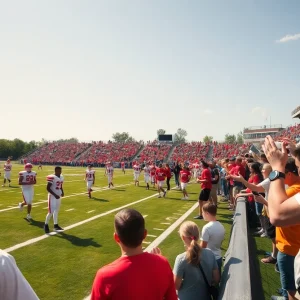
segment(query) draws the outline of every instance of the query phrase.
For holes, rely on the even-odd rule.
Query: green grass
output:
[[[113,240],[113,220],[115,212],[97,219],[13,251],[11,253],[15,258],[19,267],[38,295],[42,300],[59,299],[82,299],[89,293],[96,271],[102,266],[111,262],[121,254],[119,248]],[[65,194],[68,198],[63,198],[59,218],[59,225],[65,227],[89,218],[155,194],[155,190],[146,191],[143,181],[140,187],[135,187],[132,182],[133,178],[132,171],[128,170],[125,176],[120,170],[116,170],[114,183],[117,187],[112,190],[97,191],[93,193],[94,199],[88,199],[86,193],[86,186],[83,180],[85,168],[62,167],[65,180],[64,188]],[[0,188],[0,209],[1,221],[0,248],[5,249],[33,238],[42,236],[45,217],[47,213],[47,203],[43,202],[32,209],[33,222],[25,221],[26,209],[22,212],[17,209],[2,211],[10,206],[16,206],[22,199],[21,191],[17,184],[17,174],[23,167],[14,163],[12,175],[12,188]],[[144,201],[130,206],[140,211],[146,218],[146,225],[149,234],[158,236],[164,231],[157,231],[153,228],[167,229],[170,225],[161,223],[175,222],[165,219],[187,210],[196,202],[200,188],[198,184],[190,184],[188,188],[190,192],[190,201],[179,200],[183,195],[177,190],[170,191],[166,199],[150,198]],[[176,255],[184,251],[183,244],[175,230],[160,246],[163,253],[173,266]],[[44,166],[42,171],[38,171],[34,203],[38,203],[47,199],[46,182],[46,176],[54,171],[52,166]],[[226,228],[226,238],[223,244],[224,253],[227,247],[231,225],[230,214],[223,203],[219,210],[219,218]],[[107,186],[107,181],[103,169],[96,169],[96,188],[102,188]],[[152,242],[155,237],[147,237],[145,242]],[[197,221],[201,230],[205,222]],[[50,230],[53,226],[51,219]],[[192,220],[193,214],[188,219]]]

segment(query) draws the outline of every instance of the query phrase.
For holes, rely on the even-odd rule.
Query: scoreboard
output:
[[[158,137],[158,141],[165,142],[172,142],[173,140],[173,135],[171,134],[165,134],[163,135],[159,135]]]

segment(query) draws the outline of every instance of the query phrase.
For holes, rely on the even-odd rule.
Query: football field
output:
[[[53,219],[49,224],[51,235],[44,235],[43,227],[48,208],[47,203],[46,176],[54,172],[54,166],[44,166],[42,171],[37,171],[37,165],[32,169],[37,172],[37,181],[32,211],[32,221],[26,221],[26,206],[21,213],[17,205],[22,201],[22,194],[18,182],[18,172],[24,169],[22,165],[13,164],[12,177],[12,187],[0,187],[0,218],[1,222],[0,247],[15,257],[18,266],[37,294],[40,299],[82,299],[89,295],[93,280],[96,272],[100,267],[113,261],[121,254],[119,248],[113,239],[114,229],[113,225],[114,215],[121,209],[125,207],[135,208],[142,213],[145,218],[148,235],[144,242],[145,248],[157,244],[168,259],[172,268],[176,255],[184,251],[183,244],[178,235],[177,229],[181,222],[187,218],[191,220],[196,213],[195,209],[200,188],[199,184],[193,183],[189,184],[188,189],[190,196],[189,200],[181,200],[182,193],[174,189],[167,193],[166,198],[157,198],[157,192],[152,188],[146,191],[142,173],[140,177],[140,187],[134,187],[132,170],[127,170],[125,175],[119,169],[115,169],[114,180],[115,189],[107,189],[107,179],[104,175],[104,169],[96,168],[96,178],[92,200],[88,198],[86,192],[86,184],[84,180],[85,168],[75,167],[63,167],[64,184],[63,186],[65,195],[62,199],[58,223],[66,231],[59,233],[53,233]],[[227,248],[231,224],[230,216],[225,204],[221,204],[218,215],[226,229],[226,239],[223,243],[223,250]],[[200,230],[206,222],[197,220]],[[171,189],[175,181],[171,178]]]

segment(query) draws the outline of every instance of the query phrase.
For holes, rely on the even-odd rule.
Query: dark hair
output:
[[[300,147],[297,147],[294,152],[294,156],[300,161]]]
[[[260,153],[260,158],[266,161],[267,163],[268,161],[268,160],[265,154],[263,152],[261,155]]]
[[[256,162],[256,163],[251,164],[251,167],[249,168],[253,169],[254,173],[258,175],[259,177],[260,182],[263,181],[263,176],[261,170],[261,166],[260,164]]]
[[[298,176],[298,169],[295,163],[295,159],[293,158],[288,158],[285,168],[285,172],[288,173],[286,172],[290,172],[297,176]]]
[[[57,170],[61,170],[62,168],[60,166],[56,166],[55,168],[55,172]]]
[[[201,162],[203,166],[203,167],[208,168],[209,166],[209,164],[203,160]]]
[[[208,213],[213,216],[216,216],[217,214],[217,206],[213,204],[208,202],[209,203],[206,203],[204,204],[202,210],[203,208],[203,211]]]
[[[116,214],[114,222],[116,232],[121,242],[126,246],[130,248],[135,248],[139,246],[142,242],[144,238],[145,228],[145,222],[143,216],[137,211],[133,209],[124,209]]]
[[[251,158],[247,158],[247,163],[254,163],[254,160]]]

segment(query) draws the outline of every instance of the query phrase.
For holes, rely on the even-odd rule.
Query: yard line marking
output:
[[[83,193],[72,194],[72,195],[65,196],[61,199],[69,198],[74,196],[88,194],[85,192],[81,192]],[[0,210],[0,213],[6,211],[14,209],[16,209],[19,207],[17,206],[15,207],[13,207]],[[108,190],[109,190],[108,187],[104,187],[106,188],[98,189],[94,189],[95,192],[99,191]],[[121,187],[131,185],[133,184],[131,183],[127,184],[126,184],[115,186],[117,187]],[[41,203],[48,202],[48,200],[39,200],[41,201],[36,203],[36,204]]]
[[[147,237],[156,237],[154,238],[158,237],[155,235],[147,234]]]
[[[150,244],[152,242],[143,241],[142,243],[146,244]]]
[[[64,211],[73,211],[75,209],[73,208],[69,209]]]
[[[91,213],[95,211],[96,210],[90,210],[92,211],[88,211],[87,213]]]
[[[149,215],[143,215],[143,218],[145,218]]]
[[[154,248],[156,247],[168,237],[188,216],[198,207],[198,203],[195,203],[189,210],[180,217],[165,231],[148,246],[145,250],[145,251],[149,252]]]
[[[159,224],[166,225],[170,225],[172,223],[161,223]]]
[[[32,207],[36,207],[40,205],[41,204],[33,204]]]
[[[40,195],[42,194],[36,194],[36,196]]]
[[[178,213],[174,213],[172,214],[181,216],[183,214]]]
[[[164,229],[157,228],[153,228],[153,230],[162,231],[164,231]]]
[[[44,207],[43,209],[48,209],[48,207]]]
[[[74,228],[92,221],[110,214],[120,210],[127,207],[140,203],[152,198],[157,197],[158,193],[155,194],[147,197],[127,204],[120,207],[115,208],[106,212],[102,213],[87,219],[73,224],[66,227],[65,227],[64,231],[66,231]],[[32,244],[40,241],[57,234],[57,232],[52,232],[49,234],[45,234],[41,236],[28,240],[19,244],[13,246],[6,249],[3,250],[7,252],[11,252],[13,251]],[[164,229],[159,229],[162,230]]]
[[[13,206],[7,206],[10,208],[15,207]]]
[[[176,221],[176,218],[174,217],[167,217],[166,219],[167,221],[171,221],[175,219]]]

